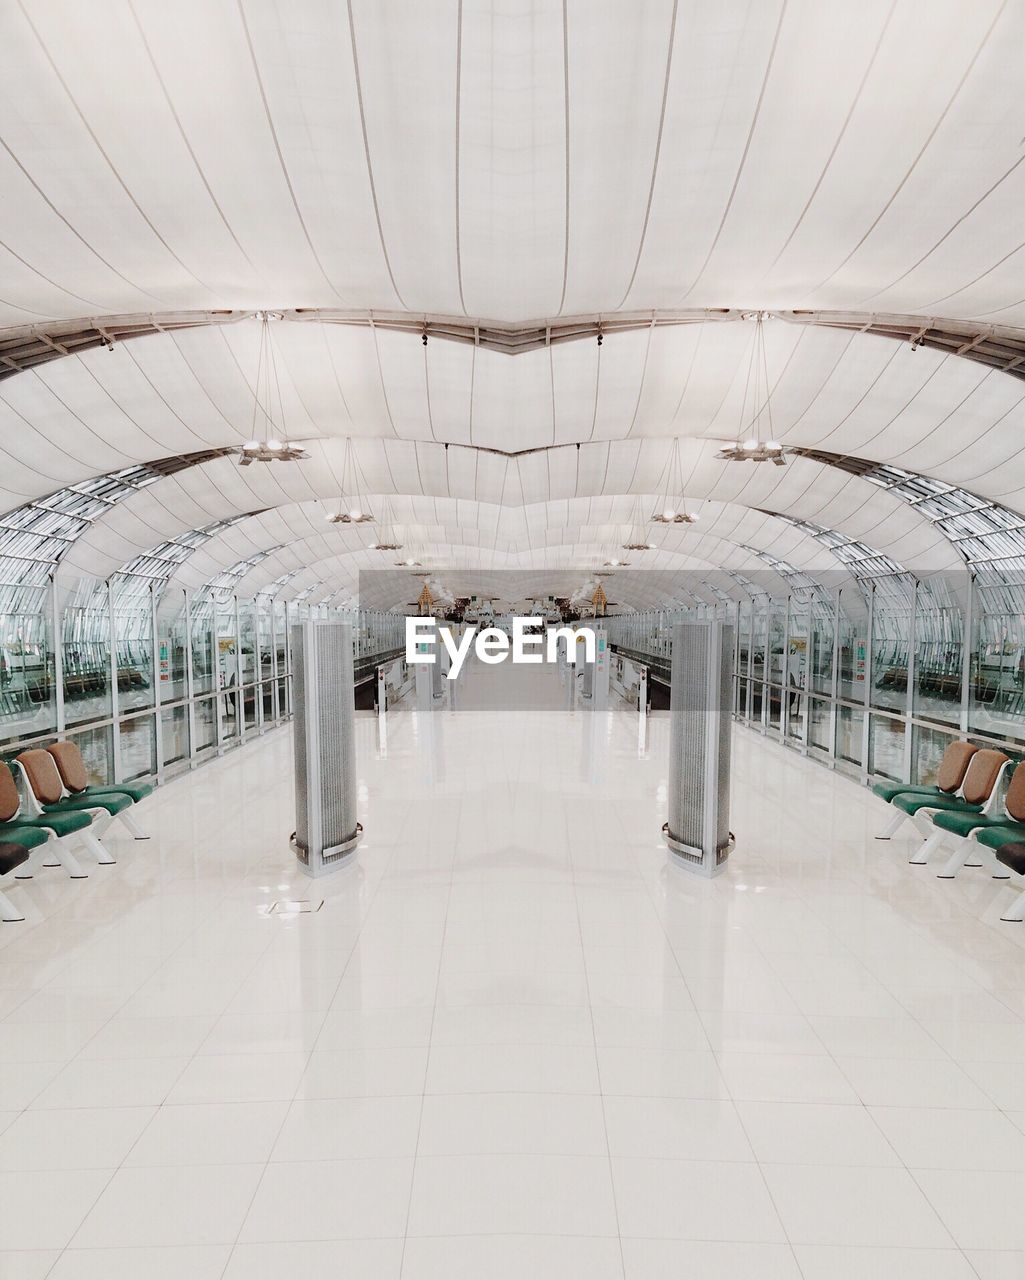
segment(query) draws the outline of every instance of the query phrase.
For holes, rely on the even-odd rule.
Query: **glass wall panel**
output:
[[[953,725],[960,724],[962,674],[963,610],[969,585],[966,578],[933,577],[919,585],[916,615],[916,659],[913,715]]]
[[[862,763],[863,741],[864,711],[847,706],[838,705],[836,754],[838,758],[860,765]]]
[[[192,601],[190,621],[194,693],[199,694],[211,692],[217,687],[217,674],[216,641],[214,629],[214,606],[212,600],[208,598]]]
[[[867,603],[860,589],[854,586],[841,588],[840,599],[838,647],[839,667],[838,696],[842,699],[862,703],[866,700],[867,648],[868,638],[868,612]]]
[[[195,730],[196,734],[195,749],[197,753],[217,745],[217,722],[218,716],[216,704],[217,698],[204,698],[195,703]]]
[[[189,754],[189,738],[187,706],[181,705],[161,711],[161,730],[163,761],[164,765],[175,763],[186,758]]]
[[[331,611],[324,606],[290,606],[264,598],[236,603],[233,597],[208,592],[192,600],[178,587],[153,599],[153,579],[139,574],[114,578],[112,586],[90,580],[62,586],[58,628],[62,649],[56,649],[54,630],[54,590],[45,572],[42,581],[0,585],[0,741],[13,751],[19,744],[55,738],[60,728],[80,744],[93,780],[108,783],[142,777],[241,739],[242,726],[254,733],[290,714],[291,682],[288,627],[304,616],[341,617],[353,624],[365,664],[381,653],[402,650],[405,618],[396,614]],[[669,651],[668,627],[676,615],[655,612],[635,619],[634,630],[654,648]],[[58,652],[62,663],[65,716],[60,720],[61,691],[57,686]],[[196,698],[190,707],[190,661]]]
[[[216,603],[216,622],[218,653],[218,685],[224,692],[219,701],[223,715],[222,728],[222,742],[237,740],[240,734],[244,710],[244,698],[239,687],[239,666],[237,624],[234,598],[229,598]],[[251,629],[250,625],[249,673],[251,679],[252,665]],[[243,658],[242,669],[246,670]]]
[[[830,735],[830,703],[824,699],[812,698],[810,702],[810,712],[809,741],[811,745],[824,751],[829,752],[831,748]]]
[[[816,693],[832,694],[832,683],[834,648],[834,600],[828,597],[813,599],[811,603],[811,629],[809,666],[810,676],[810,686]]]
[[[123,584],[114,588],[114,621],[116,641],[118,693],[118,709],[123,713],[138,708],[152,706],[154,702],[152,605],[149,589],[141,592],[131,589],[131,584]]]
[[[273,606],[274,616],[274,629],[277,672],[279,676],[284,674],[287,669],[287,631],[288,623],[287,610],[284,603],[275,601]]]
[[[259,726],[259,709],[261,698],[261,686],[249,684],[243,687],[242,700],[244,712],[244,720],[247,731],[256,730]]]
[[[239,650],[240,656],[241,678],[243,685],[251,686],[259,679],[260,663],[260,655],[258,647],[254,604],[240,602],[238,606]],[[234,608],[230,606],[230,631],[234,635]]]
[[[742,601],[739,606],[738,621],[738,673],[740,681],[738,714],[746,720],[749,716],[751,693],[750,689],[751,635],[752,620],[751,613],[751,605],[749,601]]]
[[[99,785],[113,784],[114,780],[113,755],[113,726],[107,725],[85,730],[69,735],[70,739],[77,745],[82,755],[91,784]]]
[[[258,679],[270,679],[271,673],[273,651],[272,632],[272,611],[270,602],[265,599],[257,599],[256,606],[258,665]]]
[[[185,595],[183,591],[176,591],[172,595],[168,594],[161,600],[158,613],[158,678],[161,702],[165,704],[175,702],[187,697],[186,631]]]
[[[221,718],[221,740],[223,745],[237,745],[241,734],[241,729],[245,715],[245,706],[246,698],[252,699],[252,686],[246,692],[234,684],[223,692],[217,700]]]
[[[761,680],[751,680],[749,687],[749,719],[752,724],[761,724],[762,720],[763,696],[763,684]]]
[[[62,619],[65,711],[66,722],[69,726],[109,718],[113,715],[110,681],[110,615],[106,588],[87,583],[81,585],[64,607]]]
[[[981,574],[973,595],[973,632],[969,708],[969,724],[972,729],[997,736],[1025,737],[1025,579],[1012,578],[1003,582]]]
[[[756,600],[752,607],[752,637],[751,641],[752,659],[751,675],[754,680],[760,681],[765,678],[767,671],[767,602],[763,600]]]
[[[55,666],[50,588],[44,585],[24,587],[0,585],[0,742],[29,738],[55,731],[57,720]]]
[[[779,730],[781,726],[783,691],[782,687],[774,684],[770,685],[766,684],[764,688],[764,695],[767,699],[767,722],[770,727]]]
[[[803,741],[805,726],[807,673],[809,638],[810,600],[792,598],[790,604],[788,647],[785,676],[786,724],[787,737]]]
[[[785,664],[784,647],[786,623],[786,604],[773,603],[768,610],[768,628],[766,646],[766,679],[775,685],[781,686],[784,679]]]
[[[155,720],[153,714],[143,714],[120,722],[120,747],[122,774],[124,781],[155,773],[157,768],[156,751]]]
[[[870,731],[868,772],[897,781],[903,778],[904,761],[905,721],[884,716],[872,715],[870,719]]]
[[[907,704],[908,656],[911,636],[911,596],[903,591],[891,592],[880,589],[875,591],[872,615],[872,679],[871,706],[905,712]]]
[[[912,726],[912,777],[915,783],[921,785],[935,785],[937,777],[940,761],[948,745],[955,740],[953,735],[919,725]]]

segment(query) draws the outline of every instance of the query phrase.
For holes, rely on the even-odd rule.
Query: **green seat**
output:
[[[78,810],[47,812],[38,817],[29,818],[20,816],[15,820],[18,826],[39,827],[52,831],[60,838],[89,828],[92,821],[91,815],[86,811]]]
[[[982,804],[970,804],[956,797],[939,794],[924,796],[909,792],[897,794],[892,802],[895,807],[912,816],[922,809],[947,810],[962,813],[980,813],[982,808]]]
[[[84,797],[97,799],[107,795],[126,795],[136,804],[153,793],[154,788],[151,784],[135,782],[136,783],[125,783],[111,786],[91,785],[82,792],[73,793],[74,798]]]
[[[34,848],[46,843],[50,837],[48,831],[38,826],[30,825],[31,820],[16,819],[9,822],[0,823],[0,840],[20,844],[29,849]]]
[[[43,806],[44,814],[103,809],[113,816],[120,813],[134,804],[133,798],[127,794],[113,791],[102,795],[93,794],[88,791],[68,797],[55,804],[47,804]]]
[[[994,849],[998,848],[1005,844],[1025,840],[1025,823],[1015,823],[1005,819],[1000,823],[994,823],[978,833],[974,838],[981,844]]]
[[[872,786],[872,793],[888,803],[893,802],[896,796],[907,794],[932,797],[943,796],[949,794],[934,786],[914,786],[904,783],[877,783]]]
[[[1007,825],[1008,819],[1003,814],[999,818],[987,817],[977,811],[941,811],[932,816],[933,825],[937,828],[966,839],[971,832],[981,827]]]

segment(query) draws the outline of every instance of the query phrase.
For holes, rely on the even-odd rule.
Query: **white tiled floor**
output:
[[[158,792],[141,814],[155,839],[142,845],[111,837],[119,862],[73,884],[52,870],[14,893],[28,906],[28,923],[0,927],[0,1274],[6,1280],[261,1280],[290,1273],[308,1279],[643,1280],[682,1275],[781,1280],[1011,1280],[1025,1273],[1025,928],[997,920],[1013,891],[975,870],[947,883],[906,862],[910,841],[873,842],[887,815],[857,785],[746,731],[736,731],[732,825],[739,838],[725,877],[708,884],[668,866],[658,836],[665,809],[666,718],[653,719],[648,752],[639,755],[632,715],[533,710],[394,715],[384,758],[370,717],[357,723],[364,844],[356,867],[314,884],[297,873],[286,843],[292,823],[289,731],[279,731]],[[316,915],[266,916],[271,901],[323,896]]]

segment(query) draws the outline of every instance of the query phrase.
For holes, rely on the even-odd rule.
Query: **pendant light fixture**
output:
[[[270,320],[282,319],[279,313],[259,312],[257,316],[261,326],[256,378],[253,393],[252,438],[241,447],[239,466],[248,466],[255,462],[291,462],[306,459],[310,456],[300,445],[289,442],[275,354],[275,344],[270,329]],[[275,422],[275,401],[278,420]]]
[[[388,500],[384,498],[382,516],[382,525],[378,542],[372,544],[371,549],[386,552],[393,552],[402,549],[402,544],[397,537],[391,519],[391,508]]]
[[[634,517],[627,540],[623,545],[623,550],[641,552],[655,549],[655,545],[650,541],[647,528],[641,517],[643,499],[638,498],[634,507]]]
[[[771,392],[764,338],[765,311],[745,315],[744,319],[754,319],[756,324],[740,416],[740,428],[736,442],[728,444],[715,456],[724,460],[742,462],[770,462],[777,466],[786,466],[784,446],[774,438],[771,404]],[[750,392],[750,418],[746,417]]]
[[[655,523],[664,524],[692,524],[698,520],[698,515],[687,511],[683,489],[682,466],[680,456],[680,442],[678,436],[673,442],[670,456],[663,474],[665,483],[660,503],[650,519]]]
[[[361,524],[375,521],[369,504],[365,479],[359,466],[354,446],[351,438],[347,438],[345,444],[340,495],[337,512],[330,514],[326,517],[330,524]]]

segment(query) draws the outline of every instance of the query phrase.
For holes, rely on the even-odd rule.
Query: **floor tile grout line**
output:
[[[243,1232],[271,1163],[275,1149],[290,1115],[323,1030],[330,1007],[330,1003],[309,1049],[305,1051],[306,1061],[279,1125],[273,1141],[268,1149],[268,1154],[245,1211],[240,1219],[237,1233],[229,1251],[221,1275],[221,1280],[227,1275]],[[359,938],[375,904],[384,876],[384,868],[377,881],[371,899],[361,917],[359,928],[349,950],[347,959],[335,985],[332,1001],[336,996],[358,946]],[[396,856],[394,848],[388,860],[389,866]]]
[[[600,1056],[594,1018],[594,1009],[591,1001],[590,982],[582,919],[580,913],[580,904],[579,893],[574,875],[573,880],[579,938],[584,964],[584,979],[588,1000],[588,1010],[590,1019],[596,1075],[598,1084],[609,1181],[616,1227],[621,1272],[624,1280],[626,1280],[626,1261],[619,1209],[619,1198],[617,1193],[615,1171],[608,1129],[607,1111],[601,1075]]]
[[[417,1123],[417,1132],[410,1172],[410,1182],[399,1263],[398,1280],[402,1280],[406,1264],[406,1252],[415,1188],[427,1093],[427,1086],[430,1075],[434,1028],[437,1015],[443,961],[457,856],[455,852],[462,829],[461,817],[453,841],[454,848],[448,876],[445,913],[441,931],[441,940],[435,977],[435,991],[428,1037],[427,1053],[424,1069],[424,1078]]]
[[[54,1268],[58,1265],[65,1252],[71,1247],[76,1236],[93,1210],[96,1206],[119,1172],[125,1167],[125,1163],[130,1155],[158,1115],[165,1104],[168,1097],[175,1087],[177,1083],[188,1069],[189,1065],[199,1056],[200,1050],[208,1037],[204,1037],[192,1055],[185,1064],[176,1077],[174,1082],[169,1085],[168,1089],[160,1103],[154,1108],[154,1113],[149,1122],[139,1134],[129,1150],[125,1155],[118,1167],[112,1170],[109,1177],[97,1197],[92,1203],[90,1207],[68,1239],[67,1244],[63,1247],[54,1263]],[[116,1018],[117,1014],[124,1005],[122,1005],[98,1030],[94,1036],[84,1044],[74,1058],[70,1060],[58,1075],[64,1070],[71,1066],[75,1061],[79,1060],[81,1054],[104,1029]],[[201,931],[203,927],[201,923],[183,939],[181,944],[170,953],[164,963],[165,963],[178,954],[181,949],[187,945],[187,943]],[[246,979],[241,979],[236,990],[236,994],[243,984]],[[223,902],[228,896],[227,892],[218,901]],[[135,995],[128,997],[124,1003],[126,1005]],[[221,1015],[214,1015],[216,1024],[216,1020],[223,1015],[223,1009]],[[213,915],[216,908],[212,908],[209,915]],[[145,985],[145,981],[144,983],[136,990],[141,990],[141,987]],[[233,997],[229,997],[228,1005]],[[261,957],[265,952],[260,952]],[[161,966],[158,966],[157,972]]]
[[[783,1234],[798,1272],[803,1276],[804,1272],[765,1173],[740,1112],[732,1088],[722,1075],[718,1054],[707,1034],[707,1028],[698,1010],[698,1018],[715,1061],[721,1078],[730,1098],[732,1109],[757,1166],[762,1183],[776,1219]],[[664,922],[659,915],[659,923],[667,944],[676,963],[679,974],[693,1002],[693,993],[680,963]],[[765,957],[755,942],[756,949]],[[651,889],[649,884],[648,891],[650,896]]]

